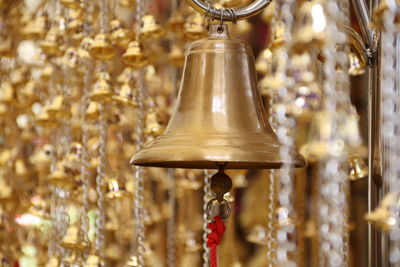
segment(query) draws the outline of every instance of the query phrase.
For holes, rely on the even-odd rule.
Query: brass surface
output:
[[[202,168],[213,169],[217,168],[216,162],[227,162],[226,169],[268,168],[279,168],[282,163],[279,153],[280,144],[267,121],[259,92],[255,68],[254,57],[250,47],[246,42],[229,38],[225,24],[222,32],[217,31],[218,25],[211,25],[211,37],[194,42],[190,46],[187,53],[181,86],[174,112],[164,133],[147,144],[131,160],[131,164],[145,166],[181,168]],[[300,167],[305,165],[304,157],[292,150],[293,166]]]

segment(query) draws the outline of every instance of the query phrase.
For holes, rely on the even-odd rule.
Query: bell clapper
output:
[[[207,205],[207,215],[210,220],[214,220],[215,216],[220,216],[223,220],[229,217],[231,213],[231,208],[229,203],[225,198],[224,200],[224,195],[229,192],[232,188],[233,184],[231,179],[224,171],[226,163],[217,163],[218,168],[218,172],[214,174],[211,178],[211,182],[210,186],[211,190],[216,196],[210,200]]]

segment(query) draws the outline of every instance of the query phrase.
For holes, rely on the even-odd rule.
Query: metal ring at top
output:
[[[232,16],[232,14],[229,10],[225,9],[218,9],[213,7],[211,11],[207,4],[202,0],[186,0],[189,5],[201,14],[207,14],[206,16],[212,17],[214,18],[222,15],[224,21],[242,20],[253,16],[259,13],[266,7],[270,4],[272,0],[257,0],[246,6],[242,8],[236,10],[232,9],[236,16]],[[208,13],[207,10],[210,10]]]

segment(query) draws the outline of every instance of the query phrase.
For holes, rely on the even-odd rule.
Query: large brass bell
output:
[[[154,39],[158,39],[159,38],[164,34],[164,30],[163,29],[157,22],[154,16],[152,15],[144,15],[141,21],[141,26],[139,32],[140,38],[144,40]]]
[[[93,101],[101,103],[110,102],[112,99],[113,93],[110,82],[109,83],[110,78],[109,74],[105,72],[101,72],[103,73],[100,73],[99,77],[95,83],[94,86],[93,90],[90,95],[90,99]]]
[[[148,63],[147,57],[144,54],[141,47],[140,43],[137,41],[132,41],[129,45],[126,51],[123,55],[123,59],[125,63],[126,64],[133,67],[137,68],[141,68],[147,65]]]
[[[363,158],[357,155],[352,155],[354,156],[350,156],[348,160],[349,168],[349,179],[352,180],[356,180],[361,179],[367,176],[368,176],[368,168]]]
[[[227,26],[223,25],[222,31],[218,29],[219,25],[210,25],[211,37],[194,42],[189,47],[186,58],[181,85],[175,108],[164,134],[147,143],[131,160],[131,164],[145,166],[176,168],[200,168],[213,169],[217,168],[216,162],[226,163],[226,169],[271,168],[279,168],[282,163],[279,154],[280,144],[267,121],[258,88],[254,59],[250,46],[245,41],[229,38]],[[293,158],[293,165],[297,167],[305,166],[304,157],[294,151],[290,151]]]
[[[95,36],[93,44],[90,46],[89,51],[90,55],[95,59],[102,60],[109,60],[113,58],[115,54],[114,48],[113,47],[109,38],[106,34],[100,33]]]

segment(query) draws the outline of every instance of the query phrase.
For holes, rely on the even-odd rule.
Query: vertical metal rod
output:
[[[368,135],[368,168],[369,166],[368,175],[368,214],[372,211],[373,202],[372,204],[372,191],[373,187],[372,174],[372,163],[373,165],[372,156],[372,146],[373,142],[372,135],[372,125],[374,112],[373,111],[373,95],[375,74],[376,72],[375,67],[369,69],[368,76]],[[373,260],[373,249],[372,247],[374,242],[373,237],[373,231],[371,223],[368,223],[368,267],[374,267]]]
[[[370,15],[368,7],[365,1],[366,0],[352,0],[352,3],[360,26],[363,39],[366,43],[368,47],[374,50],[374,46],[372,30],[369,27],[371,19],[370,20]]]

